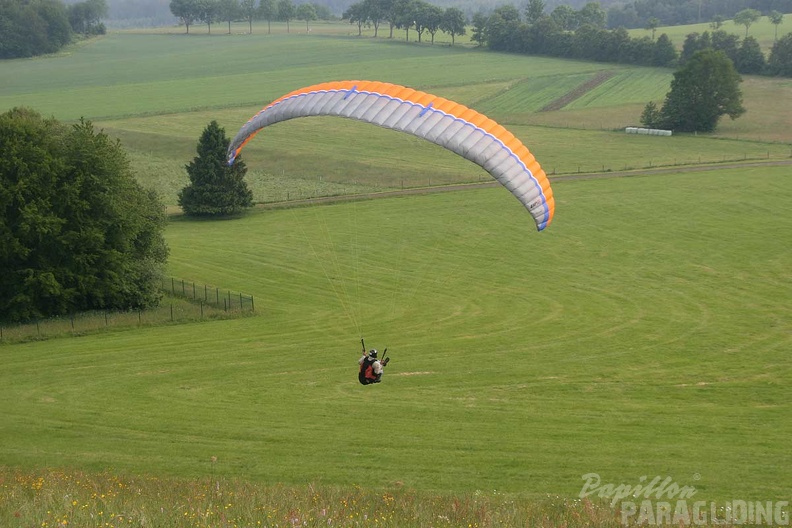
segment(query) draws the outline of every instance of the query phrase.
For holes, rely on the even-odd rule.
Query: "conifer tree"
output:
[[[191,181],[179,194],[179,203],[185,214],[192,216],[225,216],[237,214],[252,206],[252,193],[248,188],[244,179],[247,169],[240,157],[230,167],[226,161],[226,155],[230,140],[226,137],[224,128],[220,127],[214,119],[204,130],[197,145],[197,156],[185,167]]]

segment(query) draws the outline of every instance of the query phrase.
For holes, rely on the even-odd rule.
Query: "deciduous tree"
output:
[[[740,73],[749,74],[759,74],[764,71],[766,64],[765,58],[758,41],[753,36],[747,36],[743,41],[737,52],[737,59],[735,62],[735,66]]]
[[[651,37],[654,42],[656,30],[660,24],[660,20],[655,17],[650,17],[647,21],[646,26],[645,24],[645,29],[651,31]]]
[[[472,27],[471,41],[476,42],[479,47],[484,46],[488,41],[487,31],[489,20],[487,16],[480,12],[476,12],[471,19]]]
[[[75,125],[67,126],[28,109],[15,109],[0,115],[0,236],[3,242],[0,246],[0,319],[16,321],[94,309],[129,309],[153,306],[160,300],[157,286],[168,252],[162,233],[165,222],[164,209],[153,191],[146,191],[136,182],[121,144],[101,132],[96,132],[90,122],[82,120]]]
[[[674,64],[678,56],[676,49],[667,34],[664,33],[660,35],[655,43],[654,48],[652,64],[658,66],[670,66]]]
[[[309,22],[312,20],[316,20],[317,18],[316,10],[313,4],[307,3],[298,5],[296,9],[295,17],[300,20],[304,20],[306,23],[306,31],[310,31]]]
[[[739,87],[741,79],[732,62],[723,52],[710,49],[705,49],[694,54],[683,67],[674,73],[670,91],[666,96],[661,112],[663,128],[684,132],[710,132],[714,131],[721,116],[728,115],[734,120],[745,112],[742,102],[742,93]]]
[[[260,0],[259,10],[260,16],[268,22],[268,34],[272,33],[271,32],[271,24],[272,20],[276,19],[278,14],[277,5],[276,0]]]
[[[285,21],[287,25],[287,33],[291,32],[290,31],[290,21],[295,18],[296,11],[296,7],[292,0],[278,0],[276,6],[277,4],[277,18],[282,21]]]
[[[218,5],[218,20],[226,21],[228,25],[228,34],[231,35],[231,25],[234,20],[236,20],[242,16],[242,8],[240,5],[239,0],[219,0]]]
[[[69,21],[74,32],[90,35],[104,34],[106,29],[100,21],[108,16],[108,7],[105,0],[86,0],[70,5],[68,9]]]
[[[348,20],[350,24],[355,24],[358,28],[358,36],[362,36],[362,27],[367,19],[367,14],[364,6],[362,2],[358,2],[353,4],[346,9],[342,15],[342,19]]]
[[[201,19],[202,8],[200,0],[171,0],[170,5],[170,9],[173,15],[180,19],[186,28],[186,33],[189,34],[190,26],[197,20]]]
[[[748,8],[740,11],[734,15],[734,23],[740,25],[744,25],[746,29],[745,36],[747,37],[750,26],[761,18],[761,12],[755,9]]]
[[[393,11],[395,15],[394,26],[399,29],[405,29],[406,41],[409,41],[409,32],[412,27],[416,27],[416,23],[418,12],[425,3],[423,0],[394,0],[394,4]]]
[[[544,11],[546,6],[544,0],[528,0],[528,3],[525,9],[525,19],[528,24],[534,24],[544,15]]]
[[[199,19],[207,24],[209,34],[211,34],[211,24],[220,18],[221,7],[220,0],[198,0],[200,8],[199,14]]]
[[[374,27],[374,37],[378,37],[378,30],[381,23],[386,16],[387,3],[382,0],[363,0],[362,5],[366,20]]]
[[[550,16],[556,23],[560,29],[568,31],[574,30],[577,26],[577,13],[571,6],[564,4],[558,6],[551,12]]]
[[[431,37],[431,44],[433,44],[436,33],[439,31],[443,18],[444,10],[437,6],[428,3],[421,11],[420,16],[423,22],[423,26],[430,35]]]
[[[494,10],[487,23],[486,33],[488,46],[493,50],[515,52],[520,51],[520,37],[519,37],[521,22],[519,11],[513,6],[509,5],[505,5]]]
[[[241,0],[240,7],[240,12],[243,18],[248,21],[249,25],[249,34],[252,34],[252,23],[257,15],[258,11],[256,4],[256,0]]]
[[[66,8],[59,0],[35,0],[23,2],[16,0],[0,0],[0,59],[26,57],[56,52],[71,41],[72,32]]]
[[[711,38],[711,45],[713,49],[723,51],[736,65],[740,39],[739,39],[738,35],[728,33],[722,30],[712,31]]]
[[[679,59],[680,64],[684,64],[697,52],[708,48],[712,48],[712,39],[709,32],[705,31],[703,34],[693,33],[688,34],[683,44]]]
[[[778,27],[783,21],[784,14],[774,10],[767,15],[769,20],[774,26],[774,41],[775,43],[778,39],[777,35],[778,31]]]
[[[588,2],[577,12],[578,23],[581,25],[589,24],[597,28],[605,28],[606,15],[599,2]]]
[[[451,7],[445,10],[442,17],[440,29],[451,36],[452,40],[452,47],[455,43],[455,36],[465,34],[466,30],[465,26],[466,22],[464,13],[459,8]]]
[[[773,45],[768,61],[768,69],[772,74],[781,76],[792,77],[792,33],[789,33],[777,41]]]

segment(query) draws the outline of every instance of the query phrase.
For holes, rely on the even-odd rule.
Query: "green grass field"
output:
[[[302,85],[338,78],[379,78],[420,88],[476,108],[509,127],[532,150],[549,173],[562,174],[758,159],[784,159],[792,155],[792,114],[777,109],[792,105],[792,85],[789,80],[751,77],[744,81],[746,115],[735,121],[726,118],[715,135],[665,138],[626,136],[622,128],[637,125],[644,103],[653,100],[661,102],[671,80],[671,71],[487,53],[476,49],[410,45],[385,39],[257,32],[252,35],[141,33],[124,32],[84,44],[63,56],[2,62],[0,72],[6,81],[0,87],[0,108],[26,104],[65,121],[85,116],[108,133],[121,139],[142,182],[158,190],[168,205],[176,204],[178,191],[187,183],[184,165],[192,159],[198,136],[209,121],[215,119],[231,134],[268,101]],[[482,180],[485,176],[479,168],[416,138],[354,122],[329,118],[316,118],[285,123],[261,133],[243,153],[251,170],[248,179],[256,200],[260,202]],[[604,70],[614,73],[609,80],[556,112],[537,111]]]
[[[764,52],[768,55],[776,39],[782,37],[790,32],[789,19],[792,18],[792,14],[784,14],[784,18],[781,24],[777,27],[769,21],[768,16],[763,16],[748,29],[748,35],[757,39]],[[656,37],[665,32],[679,50],[681,49],[687,35],[694,32],[701,34],[706,31],[712,33],[713,29],[709,21],[704,23],[673,26],[658,27],[655,33]],[[746,34],[746,29],[744,25],[735,24],[733,20],[725,20],[719,30],[736,35],[742,40]],[[632,37],[651,36],[651,31],[644,29],[631,29],[629,32]]]
[[[299,86],[333,78],[382,78],[456,99],[503,122],[532,150],[549,173],[568,174],[674,166],[679,173],[554,182],[558,215],[546,232],[536,233],[526,211],[501,187],[272,210],[260,208],[239,219],[206,223],[174,216],[165,233],[172,252],[167,271],[174,276],[255,295],[257,316],[115,331],[86,336],[0,346],[0,526],[42,522],[38,515],[82,506],[58,498],[81,490],[80,479],[95,489],[126,489],[114,479],[173,482],[171,500],[216,512],[222,493],[207,500],[204,485],[238,485],[240,503],[257,496],[247,482],[281,498],[278,524],[292,525],[287,510],[312,511],[314,525],[327,525],[317,504],[355,499],[366,505],[393,492],[399,497],[386,524],[373,506],[347,510],[388,526],[606,525],[585,503],[557,504],[578,497],[586,473],[598,473],[606,484],[637,484],[641,476],[671,478],[681,486],[694,486],[702,500],[787,500],[791,487],[788,439],[792,433],[789,348],[792,343],[792,218],[787,212],[792,193],[789,165],[689,171],[688,166],[746,160],[787,161],[792,140],[790,81],[750,77],[745,83],[747,115],[710,136],[631,137],[616,129],[636,124],[643,102],[661,97],[669,71],[485,53],[478,50],[322,35],[198,35],[117,33],[51,58],[0,62],[0,110],[24,103],[65,121],[84,116],[123,141],[139,178],[173,206],[202,128],[214,118],[231,134],[267,101]],[[244,151],[256,200],[267,201],[486,180],[478,168],[414,138],[351,121],[316,118],[283,123],[260,134]],[[383,384],[364,388],[355,380],[360,337],[393,357]],[[603,69],[616,72],[609,81],[557,112],[536,112]],[[173,509],[159,519],[184,518],[184,526],[221,526]],[[499,512],[441,519],[459,499],[469,511]],[[140,492],[157,509],[157,483]],[[94,501],[87,512],[125,506]],[[150,524],[159,514],[137,512]]]
[[[170,271],[179,276],[252,292],[259,300],[258,317],[116,333],[2,347],[2,461],[27,467],[60,466],[185,476],[222,475],[293,484],[311,481],[388,488],[397,482],[414,489],[466,491],[495,489],[534,495],[575,495],[584,473],[597,472],[609,481],[630,481],[644,474],[664,474],[688,482],[698,472],[700,493],[714,497],[772,497],[789,489],[789,433],[790,216],[777,214],[792,195],[787,167],[606,180],[558,184],[559,217],[548,233],[536,234],[517,202],[501,189],[260,212],[240,220],[216,223],[180,221],[169,225]],[[359,335],[394,355],[386,384],[361,388],[354,379]],[[737,460],[746,473],[739,479],[731,479]]]

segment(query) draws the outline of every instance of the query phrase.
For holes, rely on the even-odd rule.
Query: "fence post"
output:
[[[200,300],[200,310],[201,320],[203,317],[203,300]]]
[[[182,293],[183,297],[186,297],[185,283],[183,279],[182,280],[181,282],[182,286]]]
[[[108,325],[108,313],[106,309],[104,312],[104,317],[106,328]]]
[[[39,323],[38,319],[36,322],[37,334],[39,337],[41,336],[39,324]]]
[[[253,295],[250,296],[251,304],[251,312],[254,312],[254,304]]]
[[[216,288],[216,303],[219,307],[219,288]]]
[[[196,297],[196,293],[195,284],[193,281],[193,299],[197,298]]]
[[[231,309],[232,309],[231,300],[231,293],[229,289],[228,292],[228,308]]]
[[[207,301],[208,299],[208,289],[207,285],[204,285],[204,301]]]
[[[172,277],[171,281],[172,283],[172,295],[175,295],[175,278]]]
[[[70,317],[71,327],[72,331],[74,332],[75,329],[74,324],[74,313],[72,313]]]
[[[243,299],[242,293],[239,294],[240,306],[240,311],[243,311],[242,297]]]

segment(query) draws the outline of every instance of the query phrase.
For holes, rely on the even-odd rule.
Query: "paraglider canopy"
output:
[[[514,195],[531,214],[540,232],[552,221],[554,210],[554,198],[547,176],[528,149],[512,134],[499,124],[476,111],[449,100],[399,85],[373,81],[338,81],[319,84],[298,89],[275,100],[251,118],[240,130],[231,142],[228,151],[228,163],[232,163],[245,145],[262,128],[283,121],[300,117],[327,115],[351,118],[415,135],[448,149],[481,166]]]

